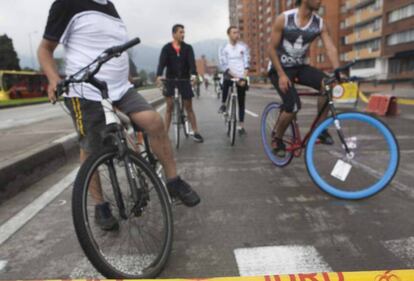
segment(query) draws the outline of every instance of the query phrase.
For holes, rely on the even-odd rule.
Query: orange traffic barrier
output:
[[[366,108],[366,112],[376,114],[380,116],[395,116],[399,114],[398,105],[398,101],[396,97],[394,96],[378,94],[374,94],[372,95],[371,95],[368,103],[368,107]]]

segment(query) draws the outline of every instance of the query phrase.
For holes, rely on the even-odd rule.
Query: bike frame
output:
[[[351,152],[345,140],[345,138],[341,129],[340,123],[337,117],[336,109],[333,101],[332,94],[332,86],[327,85],[324,92],[323,92],[322,96],[327,96],[327,100],[324,104],[322,108],[318,113],[316,117],[311,125],[309,130],[303,139],[300,130],[299,124],[296,117],[293,121],[293,124],[296,136],[295,140],[286,150],[292,153],[296,157],[301,157],[303,150],[305,149],[310,138],[320,122],[323,114],[328,108],[332,115],[335,121],[335,125],[340,139],[344,146],[347,153],[348,154],[352,153]],[[303,93],[298,95],[301,97],[318,97],[322,95],[316,93]]]

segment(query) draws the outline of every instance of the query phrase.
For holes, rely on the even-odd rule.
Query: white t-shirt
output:
[[[44,38],[53,41],[63,44],[65,52],[66,75],[72,75],[90,63],[104,51],[110,47],[123,44],[128,41],[127,28],[120,18],[114,6],[110,1],[100,0],[56,0],[53,4],[50,12]],[[111,100],[116,101],[121,99],[122,97],[132,86],[128,79],[129,77],[129,59],[127,53],[123,53],[119,58],[115,58],[103,65],[100,71],[96,76],[97,79],[104,81],[108,84],[109,96]],[[71,86],[68,97],[81,97],[90,100],[98,101],[102,100],[101,94],[98,89],[86,83]]]
[[[238,78],[245,78],[244,76],[245,70],[250,67],[250,51],[247,45],[241,42],[237,42],[234,46],[230,42],[220,49],[219,54],[220,69],[223,71],[231,70],[229,71]]]

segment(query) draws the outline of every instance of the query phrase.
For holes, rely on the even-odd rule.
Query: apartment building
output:
[[[349,33],[343,38],[344,44],[353,48],[342,53],[341,58],[345,61],[357,60],[358,62],[352,70],[350,74],[359,76],[382,80],[387,79],[393,79],[412,78],[414,71],[414,0],[397,0],[393,1],[381,0],[349,0],[344,2],[349,14],[341,25],[341,29],[348,29]]]

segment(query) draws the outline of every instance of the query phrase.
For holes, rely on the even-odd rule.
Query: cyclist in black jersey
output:
[[[286,147],[282,140],[286,130],[301,108],[301,102],[296,89],[293,83],[297,81],[300,84],[308,86],[319,91],[322,87],[323,80],[327,75],[320,70],[310,66],[306,62],[306,56],[311,44],[315,39],[320,38],[323,42],[326,49],[326,53],[334,69],[340,67],[338,52],[328,32],[328,28],[323,19],[317,13],[321,5],[321,0],[296,0],[297,8],[285,12],[278,16],[274,24],[272,32],[271,43],[269,47],[269,52],[272,65],[269,72],[269,76],[274,86],[283,100],[282,112],[273,132],[273,148],[276,155],[283,158],[286,154]],[[320,139],[324,144],[333,145],[333,139],[326,130],[321,134]],[[327,98],[321,96],[318,100],[318,109],[321,109]],[[328,110],[322,118],[323,119],[327,116]]]

